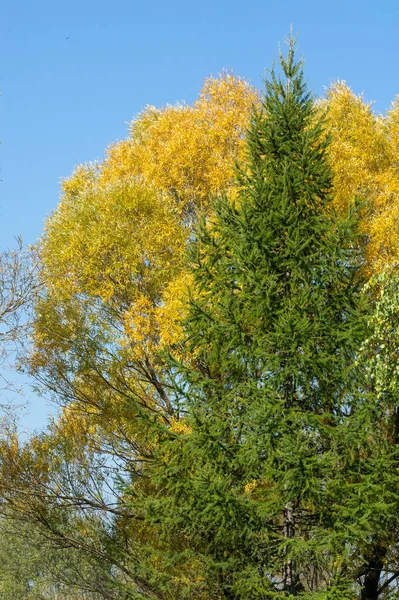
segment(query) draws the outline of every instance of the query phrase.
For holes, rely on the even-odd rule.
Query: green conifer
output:
[[[302,61],[295,62],[295,40],[290,37],[287,59],[280,55],[281,77],[273,69],[267,82],[261,109],[254,113],[248,135],[247,159],[238,172],[239,194],[233,203],[224,197],[216,203],[214,217],[199,228],[192,256],[194,285],[187,324],[187,342],[194,358],[190,365],[178,366],[177,386],[186,404],[190,433],[171,433],[164,455],[162,512],[167,531],[180,531],[208,579],[210,597],[232,600],[300,597],[307,598],[353,598],[353,587],[343,567],[345,552],[352,552],[360,536],[371,533],[366,528],[345,538],[353,526],[349,513],[357,510],[352,499],[340,515],[340,503],[351,488],[351,475],[357,468],[359,441],[364,431],[352,415],[362,415],[361,387],[353,365],[366,331],[361,286],[361,257],[354,216],[342,222],[332,208],[332,175],[326,159],[327,138],[304,79]],[[356,492],[376,484],[372,461],[368,464],[371,476]]]

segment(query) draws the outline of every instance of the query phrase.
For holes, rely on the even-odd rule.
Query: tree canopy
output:
[[[294,41],[290,39],[287,58],[280,56],[280,71],[273,69],[262,93],[231,73],[207,80],[194,106],[147,107],[130,125],[128,138],[109,147],[102,162],[79,166],[63,183],[60,203],[46,224],[32,267],[26,267],[26,254],[4,254],[1,285],[5,304],[4,323],[12,323],[3,340],[25,340],[20,366],[34,378],[37,388],[60,405],[60,413],[47,429],[21,442],[12,424],[4,422],[1,439],[0,488],[4,558],[0,598],[88,598],[235,600],[298,597],[311,600],[394,600],[399,575],[397,465],[398,456],[397,353],[398,159],[399,112],[397,99],[386,116],[376,115],[362,97],[357,97],[343,81],[332,85],[323,99],[314,99],[306,87],[302,62],[295,59]],[[18,317],[28,301],[34,305],[32,319]]]

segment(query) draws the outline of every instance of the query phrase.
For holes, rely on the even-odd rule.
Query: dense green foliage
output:
[[[388,500],[378,494],[383,477],[391,466],[391,454],[367,441],[374,414],[358,369],[359,348],[367,333],[367,301],[361,293],[361,240],[356,234],[356,222],[352,214],[344,223],[328,206],[332,200],[332,175],[325,156],[328,140],[323,134],[323,121],[314,122],[314,105],[303,80],[302,63],[295,63],[292,39],[287,60],[281,57],[282,79],[272,72],[259,112],[255,112],[248,135],[248,154],[239,174],[240,191],[234,205],[226,199],[218,201],[215,217],[201,228],[192,252],[194,284],[186,330],[192,360],[180,370],[176,381],[188,413],[186,430],[177,444],[173,436],[166,446],[163,465],[154,472],[172,495],[159,501],[155,512],[169,531],[190,539],[190,548],[207,571],[211,587],[209,597],[233,599],[299,596],[306,598],[343,597],[345,585],[350,591],[354,570],[348,568],[357,551],[380,526],[389,509]],[[359,441],[363,447],[364,459],[359,454]]]

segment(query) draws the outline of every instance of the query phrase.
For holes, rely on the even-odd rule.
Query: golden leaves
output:
[[[158,109],[147,107],[131,125],[129,139],[110,147],[103,165],[101,178],[106,181],[131,175],[140,177],[145,183],[165,192],[172,198],[181,215],[194,214],[199,208],[206,209],[212,197],[230,186],[234,175],[234,163],[244,146],[244,138],[252,105],[258,102],[257,93],[244,80],[226,74],[219,78],[211,78],[206,81],[199,98],[192,107],[185,104]]]
[[[121,347],[130,349],[134,359],[151,356],[161,347],[178,344],[181,334],[181,324],[188,281],[183,266],[187,244],[197,212],[208,208],[211,198],[219,193],[228,191],[233,184],[234,164],[244,146],[244,136],[252,105],[257,102],[257,94],[244,80],[225,74],[219,78],[207,80],[199,97],[193,106],[179,105],[156,109],[148,106],[131,125],[129,138],[110,147],[103,163],[79,166],[71,177],[63,182],[63,197],[57,209],[47,222],[41,245],[44,282],[51,298],[47,313],[45,301],[40,308],[36,331],[36,364],[40,368],[51,345],[47,332],[49,323],[60,329],[60,319],[49,317],[53,309],[57,311],[57,303],[73,305],[74,298],[92,298],[116,312],[122,328]]]
[[[255,479],[248,482],[248,483],[244,485],[244,493],[250,495],[252,492],[256,487],[258,482]]]
[[[165,348],[179,345],[183,335],[183,328],[182,323],[185,316],[186,317],[188,293],[192,280],[191,274],[183,271],[176,278],[171,281],[165,289],[164,298],[164,303],[157,308],[157,319],[159,326],[160,345]]]
[[[42,245],[42,256],[45,268],[44,275],[55,292],[69,296],[75,293],[83,293],[98,297],[107,303],[113,299],[127,303],[135,293],[147,293],[152,296],[157,293],[160,285],[172,275],[173,268],[184,250],[186,236],[170,200],[164,195],[132,179],[110,183],[105,186],[97,185],[80,193],[78,197],[66,197],[48,222]]]
[[[192,428],[183,420],[177,420],[174,416],[171,421],[170,430],[178,434],[183,435],[190,435],[192,432]]]
[[[376,115],[372,110],[371,104],[365,102],[363,97],[356,96],[344,82],[338,82],[329,89],[326,101],[321,104],[327,108],[327,130],[331,135],[331,144],[329,148],[330,161],[334,174],[334,202],[337,209],[344,214],[357,196],[364,204],[361,226],[362,231],[367,237],[367,246],[366,250],[367,270],[371,274],[384,268],[387,263],[396,261],[399,256],[399,230],[397,226],[399,217],[399,172],[398,168],[399,110],[397,100],[386,117]]]

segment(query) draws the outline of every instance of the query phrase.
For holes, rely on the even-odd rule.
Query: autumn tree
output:
[[[40,291],[37,295],[32,351],[25,364],[39,387],[62,407],[58,423],[51,426],[45,437],[33,439],[15,455],[3,453],[3,466],[8,455],[10,468],[15,460],[28,497],[42,499],[27,513],[35,523],[47,506],[55,519],[48,522],[58,540],[57,519],[79,508],[93,526],[85,531],[88,556],[98,547],[112,549],[113,568],[119,565],[129,572],[121,577],[126,590],[141,568],[147,582],[154,577],[151,594],[167,585],[171,597],[205,593],[194,576],[209,566],[195,551],[191,556],[183,535],[168,540],[169,547],[180,552],[181,562],[173,569],[164,559],[167,554],[164,540],[154,545],[160,524],[144,522],[142,498],[159,492],[147,471],[165,429],[181,436],[188,431],[185,414],[173,384],[174,368],[164,358],[170,348],[180,360],[188,360],[189,345],[183,343],[181,322],[186,310],[186,294],[192,278],[184,258],[199,214],[212,215],[214,197],[222,193],[232,201],[238,194],[234,163],[243,156],[252,106],[259,106],[259,94],[243,80],[229,75],[207,80],[198,100],[191,106],[147,107],[132,123],[127,140],[112,145],[101,163],[80,166],[63,184],[60,204],[48,221],[40,243]],[[344,219],[355,196],[362,202],[360,229],[364,237],[362,276],[379,273],[387,262],[394,263],[398,255],[397,218],[397,149],[399,114],[396,102],[386,117],[375,116],[370,106],[342,83],[334,85],[312,113],[312,119],[327,109],[324,133],[332,136],[326,152],[333,171],[331,203]],[[375,544],[360,533],[345,560],[339,557],[329,576],[341,569],[361,583],[376,570],[367,556],[383,543],[377,535]],[[80,520],[69,520],[68,532],[77,545],[84,543]],[[254,477],[245,484],[254,498],[263,488]],[[390,592],[389,576],[381,572],[381,595]],[[35,457],[40,471],[31,479],[29,456]],[[117,480],[108,496],[99,482]],[[380,551],[382,561],[394,556],[394,550]],[[50,447],[57,460],[51,464],[45,459]],[[68,471],[72,451],[77,468]],[[96,528],[89,511],[97,510]],[[345,468],[350,473],[354,463],[348,462]],[[186,580],[195,583],[187,592]],[[322,201],[316,210],[326,209]],[[5,479],[11,491],[13,481]],[[7,503],[13,497],[4,493]],[[376,344],[372,353],[380,354]],[[369,460],[371,450],[363,455]]]
[[[167,346],[178,337],[180,310],[178,291],[184,288],[185,275],[184,262],[186,246],[196,214],[207,207],[212,194],[231,188],[234,162],[240,152],[251,106],[256,100],[256,93],[242,80],[227,75],[219,79],[208,79],[198,101],[191,108],[185,105],[156,110],[148,107],[132,124],[130,138],[108,149],[106,160],[101,165],[78,168],[74,175],[63,183],[64,195],[58,208],[49,220],[41,243],[42,277],[46,291],[38,302],[34,352],[30,360],[32,372],[51,380],[51,365],[64,364],[67,374],[70,361],[62,358],[67,346],[73,354],[72,337],[76,340],[101,330],[117,355],[118,365],[124,355],[139,371],[141,376],[158,386],[156,349]],[[90,353],[86,352],[88,365]]]
[[[154,545],[155,529],[143,524],[142,514],[126,502],[125,494],[118,492],[120,485],[134,482],[137,490],[150,487],[144,471],[153,451],[144,431],[151,417],[170,424],[178,421],[179,413],[167,386],[168,366],[156,353],[179,337],[180,291],[186,278],[184,267],[186,246],[197,213],[206,208],[210,193],[220,188],[231,189],[234,160],[242,149],[247,117],[256,95],[245,82],[227,75],[218,80],[209,80],[195,107],[180,106],[146,110],[133,125],[130,140],[110,149],[104,164],[79,168],[64,184],[64,198],[49,221],[40,246],[41,268],[39,278],[42,286],[36,302],[36,317],[33,334],[34,346],[26,364],[40,387],[63,407],[57,422],[45,434],[15,448],[12,437],[7,439],[3,451],[2,496],[16,519],[19,512],[60,548],[67,542],[94,561],[101,560],[113,568],[108,588],[117,585],[119,594],[148,586],[153,561],[166,548]],[[160,148],[176,157],[175,170],[168,168],[169,178],[156,179],[153,170]],[[174,594],[179,596],[181,570],[176,569]],[[198,162],[192,160],[191,153],[198,154]],[[186,562],[185,571],[196,568]],[[153,551],[149,560],[147,546]],[[22,494],[26,501],[15,500]]]

